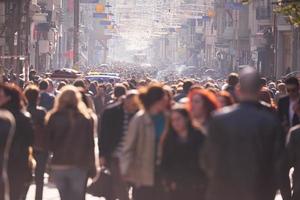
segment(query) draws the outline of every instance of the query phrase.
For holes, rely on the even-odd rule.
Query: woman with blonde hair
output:
[[[88,177],[92,177],[95,176],[95,166],[94,143],[93,135],[94,125],[91,115],[88,109],[81,99],[81,95],[79,91],[76,87],[70,85],[63,87],[55,102],[54,108],[49,113],[46,118],[47,133],[49,145],[48,146],[49,150],[53,155],[51,164],[53,179],[59,191],[62,200],[81,200],[85,199],[85,190]]]

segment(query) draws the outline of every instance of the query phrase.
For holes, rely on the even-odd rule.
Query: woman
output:
[[[235,103],[233,98],[229,92],[225,91],[221,91],[217,93],[217,99],[218,99],[221,106],[221,107],[225,107],[233,105]]]
[[[33,144],[33,126],[31,122],[30,114],[24,111],[24,98],[20,88],[13,84],[0,84],[0,108],[7,110],[11,112],[15,118],[16,124],[16,129],[11,148],[8,164],[8,173],[10,188],[10,200],[16,200],[25,199],[30,183],[32,176],[31,172],[32,168],[29,164],[29,160],[30,156],[29,150]]]
[[[214,111],[220,108],[220,104],[216,96],[211,92],[207,90],[203,89],[192,89],[189,94],[189,105],[188,105],[191,116],[193,121],[193,125],[198,128],[205,134],[207,133],[207,126],[213,112]]]
[[[82,101],[81,95],[78,89],[73,86],[65,86],[55,101],[55,106],[46,117],[46,125],[49,142],[49,150],[53,153],[52,166],[53,179],[58,189],[62,200],[81,200],[85,198],[85,190],[88,177],[92,178],[95,174],[95,164],[94,147],[93,130],[94,130],[92,118],[86,106]]]
[[[146,90],[141,92],[139,98],[143,106],[142,110],[138,112],[130,122],[128,132],[125,137],[121,160],[121,170],[125,179],[133,184],[134,188],[133,195],[133,199],[138,200],[148,200],[162,199],[160,195],[160,187],[156,184],[160,183],[158,174],[157,165],[159,161],[159,148],[161,139],[166,127],[166,118],[164,114],[167,104],[168,99],[164,90],[160,85],[151,85]]]
[[[205,196],[205,191],[204,187],[206,182],[205,176],[201,169],[199,160],[205,137],[201,132],[193,127],[187,110],[183,108],[176,108],[171,110],[171,121],[168,133],[163,143],[163,153],[161,167],[162,178],[170,195],[170,199],[175,200],[187,199],[192,200],[202,200]]]

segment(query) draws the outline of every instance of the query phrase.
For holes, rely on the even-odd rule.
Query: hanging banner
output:
[[[106,13],[93,13],[93,17],[95,18],[106,19],[108,18],[108,14]]]

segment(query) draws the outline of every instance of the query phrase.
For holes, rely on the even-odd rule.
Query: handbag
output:
[[[87,193],[97,197],[103,197],[108,200],[112,198],[112,177],[110,171],[106,168],[101,168],[100,172],[95,182],[92,183],[87,189]]]

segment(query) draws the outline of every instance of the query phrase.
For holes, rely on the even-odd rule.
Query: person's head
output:
[[[26,98],[28,105],[35,106],[38,104],[39,97],[39,93],[40,91],[38,87],[34,85],[30,85],[28,86],[27,86],[24,92],[24,94]]]
[[[267,87],[267,82],[268,82],[266,78],[265,77],[261,77],[260,80],[260,87],[262,88],[263,87]]]
[[[228,85],[235,87],[239,82],[239,75],[235,73],[230,73],[232,74],[229,74],[227,81]]]
[[[183,82],[183,87],[182,85],[183,91],[184,93],[188,93],[192,86],[193,86],[193,82],[189,80],[187,80]]]
[[[39,83],[39,89],[42,91],[47,91],[47,90],[49,86],[49,84],[47,80],[41,80]]]
[[[114,92],[113,93],[115,98],[118,99],[124,95],[126,95],[126,87],[124,85],[120,84],[116,84],[114,88]]]
[[[181,134],[187,131],[192,128],[192,123],[190,118],[188,110],[182,107],[176,107],[171,110],[170,122],[171,126],[171,132],[173,132],[177,134]]]
[[[138,91],[136,90],[131,90],[127,92],[126,97],[125,96],[123,103],[124,101],[124,108],[127,112],[131,113],[135,113],[138,109],[139,108],[138,105],[138,101],[137,99],[138,95]]]
[[[142,89],[139,95],[139,98],[142,104],[144,109],[152,114],[157,114],[164,111],[166,108],[166,94],[162,86],[158,85],[153,85],[146,88]]]
[[[82,96],[79,90],[79,88],[75,88],[77,87],[71,85],[67,85],[61,89],[61,93],[59,94],[55,100],[54,108],[51,110],[50,115],[53,113],[64,110],[68,110],[77,111],[84,115],[84,116],[88,118],[91,116],[88,114],[88,110],[87,107],[82,100]]]
[[[213,111],[218,110],[216,109],[220,108],[220,103],[219,103],[215,94],[207,90],[203,89],[194,89],[192,90],[191,90],[188,96],[189,98],[189,103],[188,107],[192,117],[196,119],[197,119],[201,118],[206,120],[209,119]]]
[[[24,103],[24,98],[23,94],[21,90],[17,85],[13,84],[6,83],[4,84],[0,84],[0,107],[3,108],[11,110],[15,110],[19,111],[23,109]]]
[[[50,93],[54,91],[54,85],[52,80],[48,78],[47,80],[49,85],[48,84],[47,92],[49,92]]]
[[[285,95],[286,91],[286,87],[285,83],[279,83],[277,87],[279,92],[284,93]]]
[[[293,99],[298,98],[299,94],[299,82],[297,78],[295,77],[291,77],[287,78],[285,82],[288,95],[289,95],[289,97]]]
[[[258,100],[260,89],[261,91],[261,79],[259,73],[252,67],[246,67],[241,70],[240,75],[239,95],[241,100]]]
[[[262,88],[260,92],[259,93],[259,100],[269,104],[270,105],[272,105],[272,98],[269,90],[265,88]]]
[[[66,82],[62,81],[60,82],[59,83],[57,89],[59,91],[65,86],[67,85]]]
[[[230,106],[234,104],[234,100],[230,93],[226,91],[221,91],[217,93],[217,97],[222,107]]]
[[[78,88],[83,88],[81,89],[86,90],[86,85],[84,81],[80,79],[76,80],[75,81],[73,84],[73,85]]]

